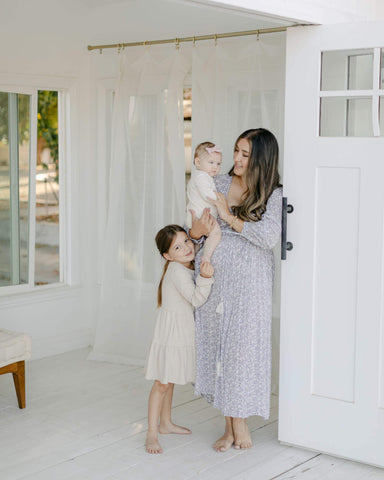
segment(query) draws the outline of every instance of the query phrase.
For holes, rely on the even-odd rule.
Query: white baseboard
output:
[[[117,355],[105,353],[93,349],[88,356],[86,360],[100,361],[127,365],[140,366],[145,366],[145,360],[141,358],[136,358]]]
[[[92,333],[91,329],[79,329],[66,333],[59,334],[49,337],[42,337],[37,340],[32,340],[32,360],[33,360],[56,355],[70,351],[87,347],[91,345],[92,339]]]

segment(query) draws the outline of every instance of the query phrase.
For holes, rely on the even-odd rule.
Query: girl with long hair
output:
[[[160,254],[166,261],[158,289],[158,303],[159,311],[152,341],[149,351],[146,366],[145,377],[154,382],[149,398],[148,413],[148,432],[146,440],[146,452],[155,454],[163,452],[158,440],[158,434],[190,434],[191,430],[174,424],[171,419],[171,408],[174,384],[184,384],[195,381],[195,345],[194,308],[202,305],[207,299],[211,289],[214,270],[211,264],[207,262],[201,264],[199,275],[194,283],[194,264],[195,252],[194,245],[181,226],[175,225],[168,225],[158,232],[155,240]]]

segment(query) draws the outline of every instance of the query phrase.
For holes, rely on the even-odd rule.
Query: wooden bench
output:
[[[0,375],[8,373],[12,373],[18,401],[19,408],[25,408],[26,404],[25,397],[25,360],[31,358],[31,338],[26,334],[0,329]]]

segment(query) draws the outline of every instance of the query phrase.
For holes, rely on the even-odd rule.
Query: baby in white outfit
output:
[[[198,218],[200,218],[205,208],[210,208],[210,212],[213,217],[217,218],[217,208],[209,202],[209,199],[213,200],[217,200],[216,189],[213,178],[219,173],[222,160],[222,149],[211,142],[203,142],[196,147],[194,158],[194,163],[196,170],[192,172],[191,178],[187,187],[187,192],[188,202],[186,212],[186,218],[185,222],[187,227],[191,229],[192,221],[190,210],[194,210]],[[220,241],[221,237],[221,229],[216,221],[215,226],[205,241],[202,261],[209,262],[214,250]]]

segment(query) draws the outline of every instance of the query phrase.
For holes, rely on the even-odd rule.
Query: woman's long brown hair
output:
[[[271,131],[261,128],[244,131],[238,138],[235,144],[235,149],[240,139],[248,139],[250,150],[248,166],[246,173],[246,180],[247,188],[244,199],[240,205],[231,207],[234,214],[242,220],[255,222],[261,220],[262,216],[266,209],[266,205],[269,198],[272,193],[276,188],[281,186],[278,169],[279,151],[277,140]],[[234,166],[229,172],[232,177],[234,174]]]
[[[162,257],[166,252],[167,254],[175,237],[178,232],[186,232],[181,226],[172,224],[174,225],[168,225],[162,228],[156,235],[155,240],[157,247]],[[159,308],[162,304],[162,285],[165,274],[168,268],[170,262],[167,260],[164,266],[162,275],[159,283],[158,290],[157,299],[158,301],[157,304]]]

